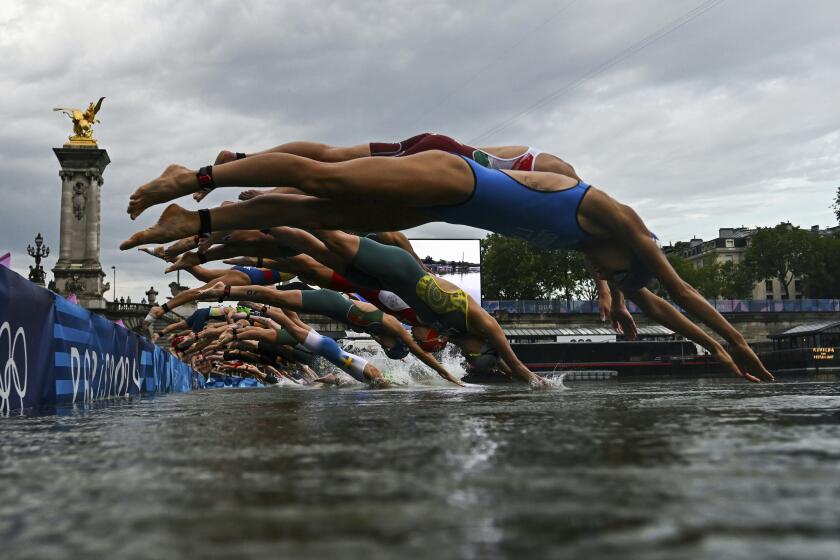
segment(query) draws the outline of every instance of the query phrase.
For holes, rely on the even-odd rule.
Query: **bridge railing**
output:
[[[840,299],[810,299],[774,300],[708,299],[709,303],[718,311],[722,313],[767,313],[790,312],[840,312]],[[503,311],[509,313],[548,314],[594,314],[599,312],[597,301],[537,300],[486,300],[482,302],[482,307],[489,312]],[[628,301],[627,306],[632,313],[641,313],[640,309],[634,304]]]
[[[141,303],[126,303],[117,301],[119,302],[106,302],[106,309],[110,312],[140,314],[146,314],[151,307],[151,304]]]

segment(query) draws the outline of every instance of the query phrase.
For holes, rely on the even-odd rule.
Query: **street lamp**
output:
[[[44,285],[45,273],[41,264],[41,259],[49,256],[50,251],[49,247],[43,244],[43,237],[39,231],[35,239],[35,245],[34,249],[31,245],[27,245],[27,251],[29,255],[35,259],[35,266],[30,266],[29,280],[37,284]]]
[[[113,301],[115,304],[117,300],[116,297],[116,267],[112,265],[113,277]]]

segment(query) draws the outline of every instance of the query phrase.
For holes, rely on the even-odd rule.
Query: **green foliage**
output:
[[[834,202],[832,205],[832,207],[835,213],[837,220],[840,225],[840,187],[838,187],[837,190]]]
[[[731,262],[725,262],[719,268],[719,275],[721,282],[719,294],[723,299],[748,299],[751,297],[754,285],[753,275],[748,267]]]
[[[543,299],[560,298],[571,299],[586,295],[586,281],[589,277],[580,254],[568,251],[557,250],[549,251],[535,249],[522,240],[507,237],[497,234],[491,234],[481,242],[482,299]]]
[[[789,224],[783,223],[771,228],[760,229],[752,238],[750,246],[745,254],[745,264],[752,273],[754,280],[759,281],[773,278],[778,279],[784,290],[785,295],[790,296],[789,287],[793,276],[805,276],[812,256],[811,251],[815,236]]]
[[[804,272],[804,296],[811,298],[840,298],[840,238],[829,236],[814,236]]]
[[[745,299],[750,297],[754,283],[751,271],[745,267],[732,262],[719,263],[712,254],[703,259],[700,267],[695,267],[694,263],[672,252],[667,258],[680,277],[691,285],[707,298]],[[660,296],[667,297],[667,293],[660,288],[655,290]]]

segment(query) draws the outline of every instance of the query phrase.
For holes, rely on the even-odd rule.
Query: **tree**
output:
[[[832,205],[832,207],[835,213],[837,220],[840,225],[840,187],[838,187],[837,190],[834,202]]]
[[[720,267],[721,290],[720,295],[726,299],[750,299],[754,285],[754,278],[750,269],[746,266],[731,262],[725,262]]]
[[[581,285],[582,279],[588,277],[581,255],[572,252],[561,250],[540,250],[532,247],[522,240],[507,237],[497,234],[491,234],[481,242],[482,294],[483,299],[547,299],[559,297],[571,299],[585,293],[585,288]]]
[[[806,296],[810,298],[840,298],[840,238],[832,236],[818,236],[813,239],[810,255],[804,273],[804,291]]]
[[[754,282],[751,270],[744,266],[731,262],[720,263],[713,254],[704,257],[699,266],[675,253],[669,253],[667,257],[672,266],[680,277],[691,285],[706,298],[744,299],[749,297],[752,291]],[[663,297],[669,297],[657,282],[652,289],[659,295]]]
[[[789,286],[795,276],[802,277],[806,272],[811,258],[810,251],[813,244],[813,235],[787,223],[783,223],[771,228],[760,229],[752,238],[750,246],[745,254],[745,265],[752,273],[754,280],[760,281],[773,278],[777,279],[783,288],[785,297],[790,298]]]

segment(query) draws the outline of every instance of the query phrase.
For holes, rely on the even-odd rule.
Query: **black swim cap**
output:
[[[490,354],[483,354],[470,361],[468,369],[469,373],[492,373],[497,367],[500,358],[496,355]]]
[[[635,292],[644,288],[650,283],[654,276],[646,266],[634,254],[632,270],[626,271],[622,271],[618,272],[613,275],[613,280],[619,287],[622,291],[629,292]]]
[[[402,340],[397,340],[395,345],[389,348],[384,348],[385,353],[387,357],[391,359],[398,360],[403,358],[408,355],[409,349]]]
[[[654,277],[654,275],[643,261],[633,251],[631,259],[631,267],[629,271],[621,271],[614,274],[613,279],[623,291],[629,291],[634,292],[646,287]],[[659,242],[658,238],[655,234],[650,233],[651,238],[659,247]]]

